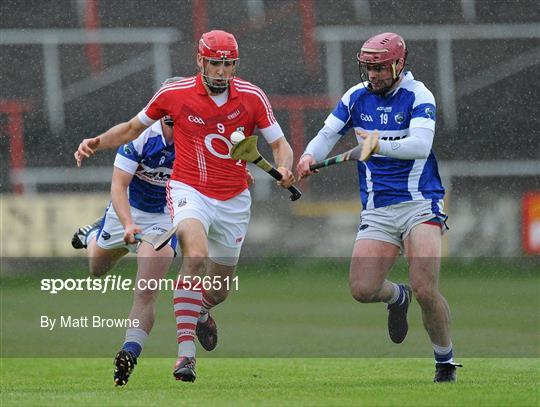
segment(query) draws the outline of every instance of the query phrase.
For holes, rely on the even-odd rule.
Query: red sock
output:
[[[173,302],[177,327],[177,340],[179,344],[178,356],[184,356],[195,357],[195,348],[194,343],[195,331],[202,304],[202,291],[194,289],[188,286],[186,287],[178,280],[177,286],[174,292]]]

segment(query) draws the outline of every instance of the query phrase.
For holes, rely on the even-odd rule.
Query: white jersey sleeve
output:
[[[427,128],[418,127],[409,129],[409,136],[403,139],[394,141],[388,141],[380,140],[379,142],[380,150],[378,154],[388,157],[406,160],[426,159],[430,155],[434,137],[434,131]]]
[[[303,155],[312,155],[317,162],[324,160],[329,153],[340,138],[341,134],[336,131],[325,122],[325,124],[320,130],[316,136],[311,140],[306,149]]]
[[[284,134],[278,122],[274,122],[274,123],[267,127],[262,129],[258,129],[263,136],[268,144],[270,144],[282,137],[284,137]]]
[[[152,126],[146,130],[134,140],[119,147],[115,159],[114,166],[130,174],[135,174],[141,160],[144,146],[148,139],[150,134],[153,133]]]

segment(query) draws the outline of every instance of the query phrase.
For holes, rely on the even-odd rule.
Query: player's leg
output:
[[[114,380],[116,385],[120,386],[126,384],[132,372],[143,349],[146,340],[153,326],[155,313],[154,306],[159,290],[158,282],[165,277],[174,256],[174,251],[170,244],[159,251],[155,251],[152,246],[143,241],[139,246],[137,252],[137,274],[132,307],[128,317],[130,321],[138,320],[138,327],[131,327],[126,330],[124,343],[121,350],[117,354],[114,361],[115,367]]]
[[[177,181],[170,181],[167,188],[167,196],[168,206],[174,224],[178,226],[176,236],[181,245],[183,259],[173,297],[174,308],[177,330],[178,356],[173,373],[175,379],[183,381],[194,381],[196,377],[195,370],[195,362],[196,350],[194,341],[196,328],[202,305],[202,294],[201,285],[197,283],[195,277],[200,278],[204,275],[208,253],[208,241],[207,236],[209,227],[213,220],[214,212],[214,200],[206,197],[192,187]]]
[[[386,302],[388,311],[388,329],[391,340],[396,343],[400,343],[404,340],[408,330],[407,313],[411,296],[410,287],[405,284],[397,284],[389,281],[387,277],[400,251],[401,243],[401,234],[397,228],[394,216],[394,210],[390,207],[362,211],[362,222],[359,228],[352,256],[350,272],[350,285],[351,293],[355,299],[361,302]]]
[[[395,343],[402,343],[406,336],[408,331],[407,313],[411,297],[410,287],[405,284],[397,284],[386,279],[399,253],[399,246],[384,241],[361,239],[356,241],[353,251],[350,268],[349,283],[352,296],[358,301],[363,303],[382,302],[387,303],[388,317],[388,330],[391,340]]]
[[[399,247],[394,244],[378,240],[364,239],[360,239],[355,242],[353,250],[350,267],[349,278],[349,283],[351,294],[356,300],[363,303],[382,302],[387,302],[391,300],[395,292],[394,285],[386,279],[399,253]]]
[[[439,290],[439,278],[441,251],[441,224],[422,223],[413,227],[404,242],[409,265],[409,271],[412,290],[421,308],[424,326],[432,342],[438,371],[435,380],[440,381],[455,381],[455,365],[453,359],[453,350],[450,332],[450,311],[448,303]]]
[[[113,206],[109,205],[98,229],[92,230],[87,237],[87,252],[89,263],[90,274],[94,276],[101,276],[107,273],[117,262],[122,257],[128,253],[128,249],[123,240],[124,228],[115,212]]]
[[[96,235],[88,242],[87,253],[89,264],[89,270],[91,275],[97,277],[102,276],[112,269],[119,259],[128,253],[128,249],[124,248],[109,249],[98,246]]]
[[[215,321],[210,314],[211,309],[225,300],[234,284],[233,280],[236,268],[249,223],[251,200],[250,191],[246,190],[239,195],[226,201],[220,201],[216,206],[216,215],[208,234],[209,259],[207,265],[207,272],[205,278],[209,280],[208,289],[203,290],[202,307],[197,326],[196,333],[201,345],[205,350],[210,351],[216,347],[218,338],[217,327]]]
[[[196,333],[199,342],[204,349],[211,352],[217,345],[218,337],[217,326],[215,321],[211,315],[210,310],[222,302],[226,299],[233,284],[233,280],[235,273],[236,265],[226,265],[217,263],[209,258],[207,265],[207,272],[205,278],[208,279],[210,288],[203,290],[202,305],[200,315],[197,322]]]
[[[177,231],[177,236],[181,244],[183,259],[174,293],[173,300],[177,329],[178,357],[173,374],[177,380],[186,381],[194,381],[196,377],[195,370],[195,363],[196,349],[194,340],[196,328],[202,305],[202,286],[197,278],[202,278],[204,275],[208,253],[207,229],[199,219],[187,218],[180,222]]]

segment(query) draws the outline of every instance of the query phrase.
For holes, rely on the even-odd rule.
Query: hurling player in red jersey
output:
[[[239,58],[238,45],[233,35],[223,31],[215,30],[203,34],[199,42],[197,55],[198,75],[169,84],[160,89],[141,112],[129,121],[113,127],[97,137],[83,140],[75,154],[78,165],[97,150],[116,147],[136,138],[145,129],[164,116],[170,116],[174,121],[174,135],[176,158],[167,190],[168,207],[174,224],[178,225],[177,236],[182,248],[183,260],[173,300],[177,326],[178,357],[173,374],[177,380],[195,381],[195,335],[205,350],[213,350],[217,343],[217,327],[208,311],[227,297],[249,221],[251,200],[246,177],[246,162],[232,160],[228,154],[232,145],[230,137],[233,132],[241,131],[249,138],[257,128],[271,147],[277,169],[284,176],[278,184],[287,189],[295,182],[291,170],[293,159],[292,150],[273,114],[271,106],[264,92],[255,85],[235,77]],[[204,275],[209,283],[205,285],[195,283]]]

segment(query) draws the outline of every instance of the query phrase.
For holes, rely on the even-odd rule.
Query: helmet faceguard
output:
[[[235,38],[232,34],[219,30],[215,30],[203,34],[199,41],[198,50],[198,54],[203,59],[201,68],[201,72],[204,83],[212,93],[222,93],[228,88],[230,80],[234,78],[239,58],[238,45]],[[212,77],[207,74],[206,65],[209,63],[214,65],[222,64],[226,67],[233,65],[234,67],[231,77]]]
[[[392,80],[390,84],[379,90],[375,91],[371,83],[367,86],[370,91],[379,94],[383,94],[389,91],[399,79],[404,68],[407,56],[407,50],[405,42],[402,37],[394,33],[381,33],[367,40],[362,46],[360,51],[357,55],[360,76],[363,82],[369,82],[369,76],[368,71],[373,69],[377,71],[385,69],[390,69],[392,76]]]

